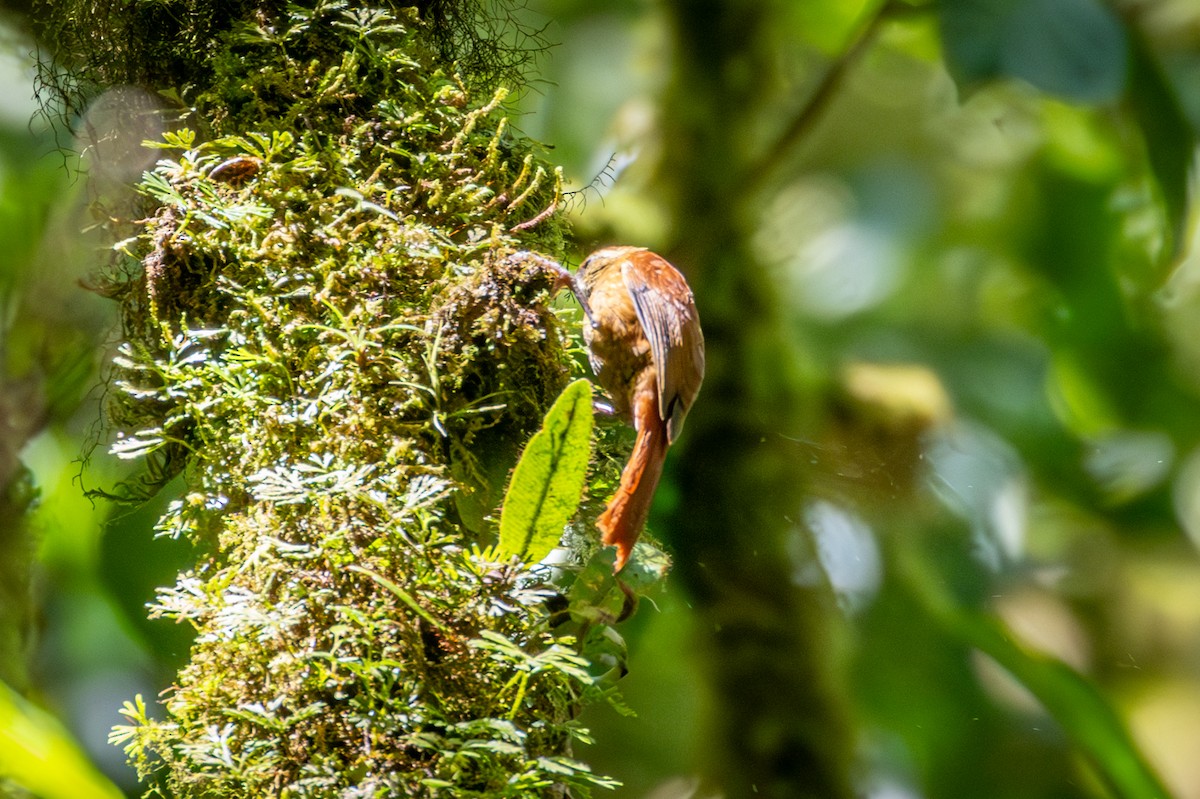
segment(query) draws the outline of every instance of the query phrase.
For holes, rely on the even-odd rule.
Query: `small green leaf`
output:
[[[500,521],[499,550],[501,557],[516,555],[526,562],[539,562],[558,544],[564,527],[575,513],[582,495],[590,451],[589,444],[593,425],[591,384],[581,378],[566,388],[546,415],[542,428],[528,442],[515,468],[503,502]]]
[[[36,795],[48,799],[121,799],[123,794],[91,764],[69,735],[53,717],[30,704],[5,684],[0,683],[0,778],[11,780]]]
[[[443,632],[449,632],[448,628],[428,611],[422,607],[411,595],[394,582],[370,570],[352,563],[347,569],[365,575],[400,599],[423,619],[434,627]]]

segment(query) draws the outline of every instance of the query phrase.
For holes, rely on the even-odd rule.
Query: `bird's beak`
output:
[[[565,289],[569,289],[575,292],[575,286],[574,275],[561,265],[555,262],[549,262],[553,265],[550,268],[555,277],[552,286],[552,294],[556,294]]]
[[[566,288],[574,289],[574,282],[573,275],[557,261],[529,251],[523,250],[511,254],[510,258],[516,261],[532,262],[553,275],[552,294],[556,294]]]

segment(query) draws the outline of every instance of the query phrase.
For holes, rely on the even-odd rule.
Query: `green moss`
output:
[[[180,127],[157,144],[165,157],[140,185],[151,206],[104,289],[121,303],[124,333],[107,408],[120,456],[147,460],[146,492],[182,472],[188,492],[161,519],[161,532],[195,541],[199,561],[160,595],[153,614],[193,624],[197,634],[190,661],[165,697],[162,719],[135,701],[124,709],[131,722],[113,732],[141,773],[177,796],[516,796],[578,794],[612,783],[571,758],[573,742],[587,737],[573,720],[582,703],[612,696],[611,679],[621,672],[619,638],[597,634],[612,617],[611,579],[576,581],[570,569],[547,585],[545,573],[489,560],[493,509],[518,450],[566,382],[575,360],[548,298],[552,279],[519,249],[558,254],[563,246],[559,177],[529,142],[508,135],[499,90],[478,98],[443,67],[414,14],[329,3],[310,9],[262,10],[218,36],[205,58],[214,71],[191,108],[207,139]],[[567,614],[551,615],[546,598],[570,594]]]

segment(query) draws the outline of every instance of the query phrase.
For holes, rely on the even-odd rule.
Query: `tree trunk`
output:
[[[796,374],[797,356],[782,331],[778,295],[748,247],[749,185],[753,134],[773,73],[768,42],[770,7],[756,2],[680,2],[670,4],[677,66],[662,112],[667,155],[659,170],[676,230],[671,259],[689,271],[704,326],[709,363],[702,399],[689,417],[688,432],[670,464],[683,498],[663,527],[677,555],[676,568],[700,615],[710,679],[716,695],[713,778],[729,797],[851,797],[848,773],[854,747],[837,670],[837,615],[833,598],[824,584],[801,584],[796,577],[802,567],[788,551],[788,537],[806,535],[797,522],[804,499],[805,480],[801,451],[789,438],[803,429],[804,409],[813,405]]]

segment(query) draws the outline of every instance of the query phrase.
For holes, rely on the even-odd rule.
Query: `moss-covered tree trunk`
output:
[[[521,55],[470,35],[476,4],[426,3],[425,13],[396,4],[317,3],[187,3],[59,6],[56,19],[82,86],[131,82],[174,99],[158,165],[139,186],[147,201],[131,237],[124,239],[104,289],[121,302],[124,335],[107,406],[118,456],[148,459],[151,489],[182,473],[185,491],[160,521],[160,532],[196,543],[197,563],[161,592],[152,613],[196,627],[191,657],[155,712],[139,699],[125,707],[130,723],[114,732],[144,776],[163,781],[174,796],[516,796],[582,794],[606,781],[572,758],[572,741],[587,736],[572,720],[580,704],[608,692],[570,623],[552,626],[545,598],[565,585],[488,554],[499,491],[519,450],[570,376],[561,327],[547,305],[550,279],[537,261],[512,254],[525,247],[557,255],[562,245],[558,173],[506,125],[494,72],[510,74]],[[470,71],[455,73],[454,53],[469,54]]]

